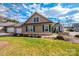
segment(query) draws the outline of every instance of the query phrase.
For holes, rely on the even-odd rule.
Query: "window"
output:
[[[35,32],[35,26],[30,25],[26,28],[28,28],[28,32]]]
[[[43,30],[48,31],[49,31],[49,26],[47,25],[45,25],[45,29]]]
[[[43,26],[42,29],[43,27],[43,32],[49,32],[49,25],[43,25]]]
[[[7,27],[7,32],[14,32],[14,27]]]
[[[39,17],[35,17],[33,21],[35,23],[39,22]]]

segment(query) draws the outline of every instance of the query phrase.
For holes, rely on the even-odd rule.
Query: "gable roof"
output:
[[[0,25],[1,27],[8,26],[14,26],[16,24],[12,22],[1,22]]]
[[[58,22],[59,23],[55,23],[54,26],[58,26],[56,25],[62,26],[62,24]]]
[[[24,24],[22,23],[19,23],[15,24],[15,27],[20,27]]]
[[[54,22],[50,20],[43,15],[37,12],[33,13],[24,23],[24,24],[28,22],[33,15],[37,14],[42,17],[46,19],[48,21],[52,23]]]
[[[22,26],[22,23],[18,23],[8,22],[1,22],[0,25],[0,27],[6,27],[11,26],[18,27]]]

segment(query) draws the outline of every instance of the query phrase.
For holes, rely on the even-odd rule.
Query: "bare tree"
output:
[[[73,16],[70,16],[65,18],[66,20],[66,24],[67,22],[68,27],[71,27],[74,21],[73,18]]]

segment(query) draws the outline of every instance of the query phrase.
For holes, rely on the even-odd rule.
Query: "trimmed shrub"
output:
[[[64,40],[64,37],[62,36],[57,36],[56,39],[60,40]]]
[[[71,29],[66,30],[72,32],[75,30]]]
[[[73,38],[68,37],[70,36],[64,36],[60,35],[56,37],[56,39],[61,40],[63,40],[68,41],[72,39]]]
[[[79,34],[77,35],[74,36],[78,38],[79,38]]]
[[[61,34],[65,35],[69,35],[69,32],[64,32]]]
[[[17,36],[16,32],[15,34],[14,32],[13,36]]]

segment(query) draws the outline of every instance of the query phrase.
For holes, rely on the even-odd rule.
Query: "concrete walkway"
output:
[[[75,43],[79,43],[79,38],[75,37],[75,35],[79,35],[79,32],[70,32],[69,35],[71,37],[70,42]]]
[[[65,41],[68,41],[74,43],[79,43],[79,38],[75,37],[72,35],[63,35]]]
[[[79,38],[78,38],[71,36],[70,40],[69,41],[73,43],[79,43]]]
[[[79,35],[79,32],[69,32],[69,35],[73,36],[78,35]]]

